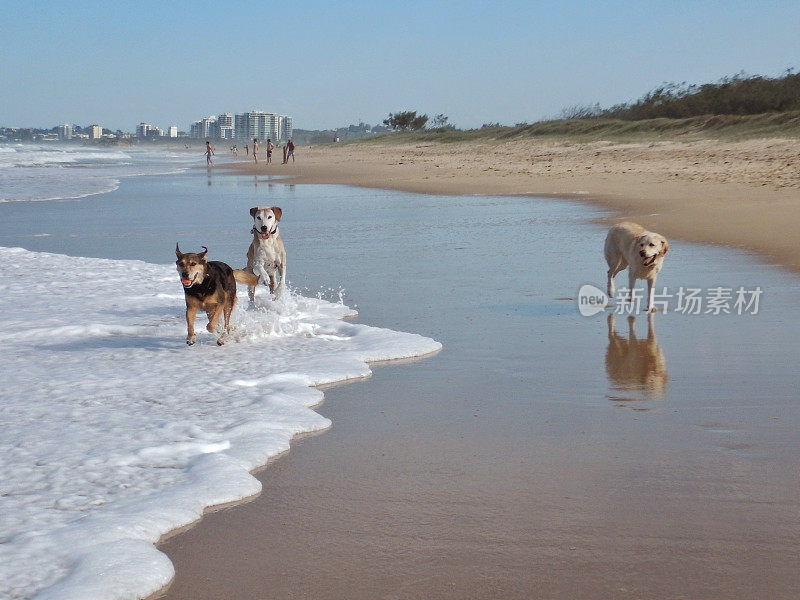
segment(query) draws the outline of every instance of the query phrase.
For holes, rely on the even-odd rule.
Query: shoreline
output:
[[[443,195],[489,195],[538,196],[572,199],[591,205],[599,205],[623,213],[619,217],[635,219],[643,223],[652,223],[662,217],[672,217],[662,222],[675,225],[691,225],[697,215],[712,212],[713,205],[691,206],[682,214],[671,214],[677,210],[673,205],[666,214],[646,214],[648,202],[643,198],[632,195],[628,196],[604,186],[606,196],[595,191],[603,185],[594,178],[581,178],[587,185],[570,193],[566,187],[553,187],[559,181],[542,179],[537,185],[548,184],[547,191],[519,191],[520,186],[529,185],[523,177],[508,183],[491,177],[480,185],[482,192],[466,191],[472,182],[430,181],[429,170],[422,166],[400,172],[394,168],[403,166],[373,160],[350,166],[331,163],[342,159],[338,152],[345,151],[351,156],[353,150],[348,146],[330,148],[312,149],[307,161],[287,166],[276,163],[268,167],[262,162],[257,166],[242,160],[217,165],[217,170],[225,170],[240,175],[280,175],[293,177],[286,183],[323,184],[335,184]],[[745,205],[746,212],[758,210],[753,197],[754,187],[741,184],[719,183],[688,184],[684,181],[669,185],[642,183],[637,192],[662,186],[661,194],[665,194],[678,188],[673,184],[685,187],[685,197],[681,197],[682,203],[688,203],[691,195],[710,188],[729,188],[734,191],[727,197]],[[741,232],[735,219],[728,219],[713,239],[676,234],[654,225],[648,225],[672,237],[709,244],[738,245],[748,250],[755,251],[763,257],[777,259],[777,255],[757,244],[732,242],[730,236]],[[261,494],[234,504],[249,504],[251,508],[240,509],[240,521],[258,520],[256,514],[268,504]],[[220,511],[214,507],[209,507],[201,520],[190,525],[190,530],[201,522],[205,522],[204,533],[192,533],[195,548],[198,540],[203,539],[205,544],[219,534],[217,526],[206,521],[206,515]],[[790,203],[800,198],[799,190],[779,188],[780,195]],[[800,262],[793,257],[792,261],[781,260],[780,265],[793,271],[800,271]],[[172,532],[159,541],[159,546],[185,532],[183,528],[177,532]],[[151,600],[167,595],[173,583],[148,598]],[[262,474],[268,466],[276,466],[272,460],[268,464],[255,470],[253,474]],[[280,457],[291,462],[302,461],[303,457],[295,459],[283,453]],[[611,185],[625,185],[626,177],[618,177]],[[776,190],[763,190],[762,202]],[[698,226],[707,228],[712,221],[704,221]],[[261,509],[253,508],[253,500],[261,504]],[[255,549],[252,542],[246,545],[249,551]],[[720,198],[712,197],[712,202],[722,202]],[[281,471],[291,468],[282,463]],[[300,439],[293,438],[292,447]],[[239,577],[246,577],[245,573],[240,573]]]
[[[262,489],[257,492],[232,501],[211,505],[204,508],[201,516],[194,520],[161,535],[154,545],[158,550],[175,538],[193,530],[206,520],[208,516],[216,513],[253,503],[264,494],[263,481],[260,476],[279,461],[286,458],[299,443],[309,438],[320,436],[330,431],[333,426],[332,422],[328,427],[317,430],[295,433],[289,441],[289,448],[269,457],[265,463],[256,467],[249,471],[250,475],[262,482]],[[319,391],[324,392],[368,380],[373,376],[372,369],[375,367],[404,365],[426,360],[440,353],[443,348],[439,348],[428,353],[412,357],[366,361],[371,373],[357,377],[350,377],[343,379],[311,386]],[[157,600],[167,595],[175,580],[175,574],[167,584],[146,596],[141,600]],[[319,402],[308,406],[316,412],[326,403],[327,397],[323,395]]]
[[[331,235],[326,256],[361,256],[359,263],[335,261],[328,266],[335,281],[352,277],[354,297],[365,298],[366,322],[423,331],[440,340],[447,351],[409,367],[387,365],[356,386],[326,391],[322,414],[334,423],[324,434],[293,441],[292,452],[257,474],[265,493],[233,510],[213,511],[195,527],[159,546],[175,565],[176,578],[162,597],[171,600],[281,597],[382,598],[607,598],[627,594],[660,598],[699,596],[727,600],[741,596],[741,590],[786,599],[798,582],[792,563],[796,532],[796,481],[784,477],[797,452],[787,443],[797,418],[790,402],[791,376],[784,363],[797,338],[784,322],[785,309],[796,304],[796,277],[766,269],[753,257],[732,258],[718,248],[687,247],[671,267],[671,276],[693,281],[713,268],[748,278],[756,274],[778,294],[759,319],[736,321],[713,317],[656,316],[661,343],[640,316],[635,328],[639,347],[621,318],[616,326],[565,314],[556,296],[595,269],[594,261],[571,260],[565,273],[563,254],[580,259],[575,247],[550,250],[547,242],[571,230],[578,240],[599,229],[580,216],[587,208],[529,202],[523,198],[461,198],[455,211],[447,200],[387,194],[334,190],[324,199],[275,187],[265,201],[297,195],[295,210],[348,211],[347,223],[365,218],[379,222],[355,241]],[[422,285],[409,287],[403,276],[405,251],[380,254],[381,270],[360,261],[397,242],[404,248],[437,247],[437,259],[413,266]],[[485,229],[506,235],[499,278],[487,283],[484,275],[496,259],[496,239],[478,234]],[[398,218],[431,212],[415,226],[397,228]],[[772,342],[753,353],[749,342],[760,336]],[[539,237],[526,236],[529,222],[539,222]],[[701,341],[725,340],[712,354]]]
[[[766,139],[731,142],[708,140],[686,142],[666,141],[626,143],[535,140],[474,144],[425,142],[401,144],[368,142],[297,148],[298,160],[293,164],[253,164],[251,157],[241,157],[219,164],[213,169],[251,175],[288,175],[295,184],[337,184],[439,195],[519,195],[571,199],[615,211],[616,215],[603,221],[633,220],[672,239],[736,247],[757,253],[764,261],[800,273],[800,249],[795,242],[795,223],[800,222],[800,140]]]
[[[440,353],[443,349],[440,348],[418,356],[390,359],[381,359],[373,361],[365,361],[370,368],[370,373],[361,376],[351,377],[310,386],[309,387],[323,392],[368,380],[373,376],[372,368],[390,365],[405,365],[428,359]],[[161,545],[172,538],[196,527],[207,515],[249,503],[260,497],[263,493],[263,489],[256,493],[234,500],[211,505],[204,507],[202,516],[191,522],[180,526],[161,535],[155,546]],[[308,438],[322,435],[329,431],[333,425],[332,424],[323,428],[314,430],[295,433],[289,441],[290,447],[269,457],[265,463],[257,466],[249,471],[250,475],[256,477],[276,462],[289,454],[296,443]],[[310,405],[307,407],[316,412],[325,404],[326,400],[324,394],[319,402]],[[145,600],[163,595],[169,584],[164,589],[145,597]]]
[[[25,573],[15,566],[24,562],[30,570],[20,578],[4,578],[1,592],[39,586],[38,572],[46,573],[67,561],[54,595],[75,587],[77,581],[92,589],[154,590],[171,577],[163,557],[153,560],[151,545],[194,524],[205,514],[252,499],[256,478],[241,472],[247,465],[257,472],[306,430],[317,432],[330,425],[310,408],[322,400],[322,392],[310,389],[312,382],[338,383],[368,376],[368,363],[421,355],[439,349],[441,345],[423,337],[383,331],[344,320],[353,311],[321,298],[289,302],[290,316],[276,309],[274,318],[241,318],[242,336],[283,333],[279,350],[236,359],[237,344],[220,353],[213,341],[214,367],[232,374],[237,368],[225,368],[225,361],[243,365],[267,380],[275,371],[294,373],[288,380],[239,384],[229,381],[236,403],[206,401],[226,386],[225,376],[214,379],[209,394],[203,394],[207,369],[194,373],[191,386],[173,385],[175,373],[196,364],[198,354],[185,350],[182,308],[171,300],[183,296],[172,269],[164,263],[177,237],[200,239],[195,229],[179,223],[180,233],[162,224],[169,219],[157,208],[169,196],[171,210],[185,212],[215,206],[217,190],[209,190],[202,179],[189,172],[196,185],[175,191],[170,185],[185,180],[183,172],[127,178],[116,193],[82,202],[53,202],[45,212],[34,202],[4,203],[3,248],[14,268],[3,275],[14,280],[6,298],[10,305],[20,304],[14,315],[11,337],[18,350],[8,358],[9,371],[25,375],[8,378],[9,406],[22,433],[11,427],[8,436],[26,438],[26,455],[55,456],[58,443],[80,448],[80,442],[91,440],[91,451],[68,453],[61,462],[52,459],[53,472],[70,474],[48,501],[49,489],[29,491],[24,480],[31,474],[24,460],[8,463],[6,487],[10,492],[9,515],[27,519],[47,538],[50,521],[16,508],[24,502],[40,507],[55,504],[62,497],[101,498],[100,505],[132,488],[138,492],[123,511],[92,513],[89,527],[109,530],[100,548],[91,535],[80,540],[82,519],[69,520],[69,506],[58,507],[69,525],[53,535],[52,552],[37,552],[11,541],[28,522],[8,521],[9,549],[15,556],[3,572]],[[51,349],[37,345],[36,301],[17,302],[14,295],[38,289],[24,260],[35,261],[38,252],[53,253],[47,264],[68,264],[73,284],[96,277],[101,283],[79,310],[70,310],[75,327],[59,335]],[[137,220],[137,227],[122,233],[88,218],[109,202],[119,204],[118,222],[140,211],[152,217]],[[125,572],[104,583],[108,570],[83,566],[95,559],[116,566],[116,540],[125,543],[127,530],[133,540],[144,541],[139,550],[124,547]],[[36,399],[47,393],[14,384],[45,369],[60,388],[51,406]],[[231,239],[239,249],[238,226],[249,205],[249,191],[240,190],[237,200],[242,211],[228,210],[230,234],[218,237],[214,249]],[[70,406],[69,428],[62,430],[58,416],[51,419],[59,435],[48,435],[49,421],[28,418],[27,406],[59,416],[60,405]],[[158,487],[162,465],[187,471],[166,489]],[[44,295],[69,308],[68,281]],[[124,378],[104,353],[118,350],[126,355]],[[99,464],[86,478],[80,467],[86,454],[97,458]],[[119,425],[137,430],[137,439],[107,434]],[[230,461],[213,459],[227,444],[238,448]],[[126,398],[124,409],[108,397],[108,385]],[[69,390],[79,387],[87,402],[71,403]],[[136,503],[149,491],[163,492],[163,499]],[[106,309],[105,300],[125,304],[124,313]],[[105,328],[113,330],[113,348],[105,345]],[[68,561],[73,549],[81,565],[72,570]],[[110,457],[125,456],[120,462],[99,459],[105,449]],[[140,457],[141,461],[128,470],[127,457]],[[136,571],[145,552],[150,567]],[[138,405],[147,416],[146,423],[137,420]],[[158,400],[168,396],[169,410],[150,409],[166,405]],[[208,417],[220,405],[224,418]],[[224,429],[224,439],[215,439],[214,428]],[[145,456],[151,448],[158,448],[156,458]],[[39,556],[48,563],[38,571]],[[142,296],[129,290],[151,290]],[[133,261],[119,265],[109,266],[113,261]],[[169,383],[159,377],[168,371]],[[25,429],[33,421],[37,431]],[[98,546],[104,556],[94,558]],[[57,362],[70,365],[60,371]],[[124,386],[133,377],[135,387]],[[240,437],[254,442],[239,444]],[[185,401],[191,404],[181,416]],[[207,418],[201,427],[192,424]],[[114,280],[120,272],[124,282]]]

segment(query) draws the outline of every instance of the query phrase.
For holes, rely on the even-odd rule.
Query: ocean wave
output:
[[[124,152],[112,150],[107,151],[62,149],[56,150],[50,148],[34,147],[20,147],[13,151],[0,155],[0,168],[36,166],[54,164],[66,164],[81,163],[92,164],[103,163],[111,165],[127,160],[131,160],[131,155]]]
[[[114,191],[118,188],[120,179],[130,177],[173,174],[184,172],[197,161],[196,157],[167,151],[130,149],[124,151],[116,149],[86,148],[79,146],[46,146],[18,144],[11,146],[0,146],[0,202],[60,200],[73,200]]]
[[[16,180],[13,186],[3,186],[3,177],[0,177],[0,203],[29,201],[29,202],[78,200],[87,197],[109,193],[118,189],[121,181],[115,178],[93,178],[80,181],[63,181],[51,182],[41,176],[27,182]]]
[[[153,546],[163,534],[199,519],[206,507],[238,500],[259,492],[260,484],[249,472],[288,448],[293,435],[327,428],[331,422],[311,409],[322,401],[322,392],[310,386],[369,375],[368,361],[424,355],[441,348],[434,340],[341,320],[354,312],[343,304],[287,293],[279,300],[268,300],[261,291],[255,307],[247,309],[246,294],[232,316],[233,330],[228,344],[220,348],[199,322],[198,343],[189,349],[184,342],[183,292],[172,266],[31,252],[18,248],[0,248],[3,324],[0,341],[15,350],[0,354],[0,367],[5,375],[0,450],[0,496],[0,598],[74,599],[143,597],[167,585],[173,574],[172,564]],[[69,273],[69,277],[53,279],[51,273]],[[89,280],[92,294],[83,289]]]

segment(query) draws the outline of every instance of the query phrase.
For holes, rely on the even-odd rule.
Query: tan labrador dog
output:
[[[256,276],[260,283],[269,286],[270,292],[277,296],[281,294],[285,288],[286,274],[286,253],[278,228],[278,223],[281,219],[282,211],[280,207],[252,207],[249,212],[254,221],[251,231],[253,239],[247,253],[247,264],[246,271]],[[250,301],[253,302],[255,297],[255,286],[250,286],[248,290]],[[280,282],[277,281],[276,274],[280,276]]]
[[[610,298],[615,296],[614,278],[622,269],[628,268],[629,290],[633,291],[636,279],[643,279],[647,281],[648,291],[647,311],[653,310],[654,288],[657,276],[662,268],[665,255],[669,247],[667,240],[662,235],[648,231],[638,224],[630,222],[624,222],[611,227],[606,237],[604,253],[609,268],[608,273],[607,292]]]

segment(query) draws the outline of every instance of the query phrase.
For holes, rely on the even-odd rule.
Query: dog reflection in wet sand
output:
[[[628,336],[618,335],[615,328],[615,314],[608,314],[608,346],[606,354],[606,368],[608,377],[614,388],[627,391],[643,391],[648,398],[664,398],[667,388],[668,378],[664,354],[657,342],[654,327],[654,313],[647,313],[648,325],[647,336],[644,340],[637,338],[634,327],[636,317],[628,316]]]

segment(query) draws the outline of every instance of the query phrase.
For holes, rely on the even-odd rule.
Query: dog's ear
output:
[[[258,207],[252,207],[249,211],[251,218],[254,218],[257,211],[258,211]]]
[[[662,239],[661,243],[662,247],[661,254],[662,256],[666,255],[667,252],[669,248],[669,245],[666,239]]]
[[[205,262],[208,251],[207,247],[203,246],[200,247],[202,247],[204,251],[201,253],[199,253],[199,259],[204,262]]]
[[[271,209],[275,215],[277,221],[280,221],[282,213],[282,209],[280,207],[272,206]]]
[[[176,243],[176,248],[175,253],[176,251],[176,256],[180,259],[183,255],[179,249],[179,243]]]

